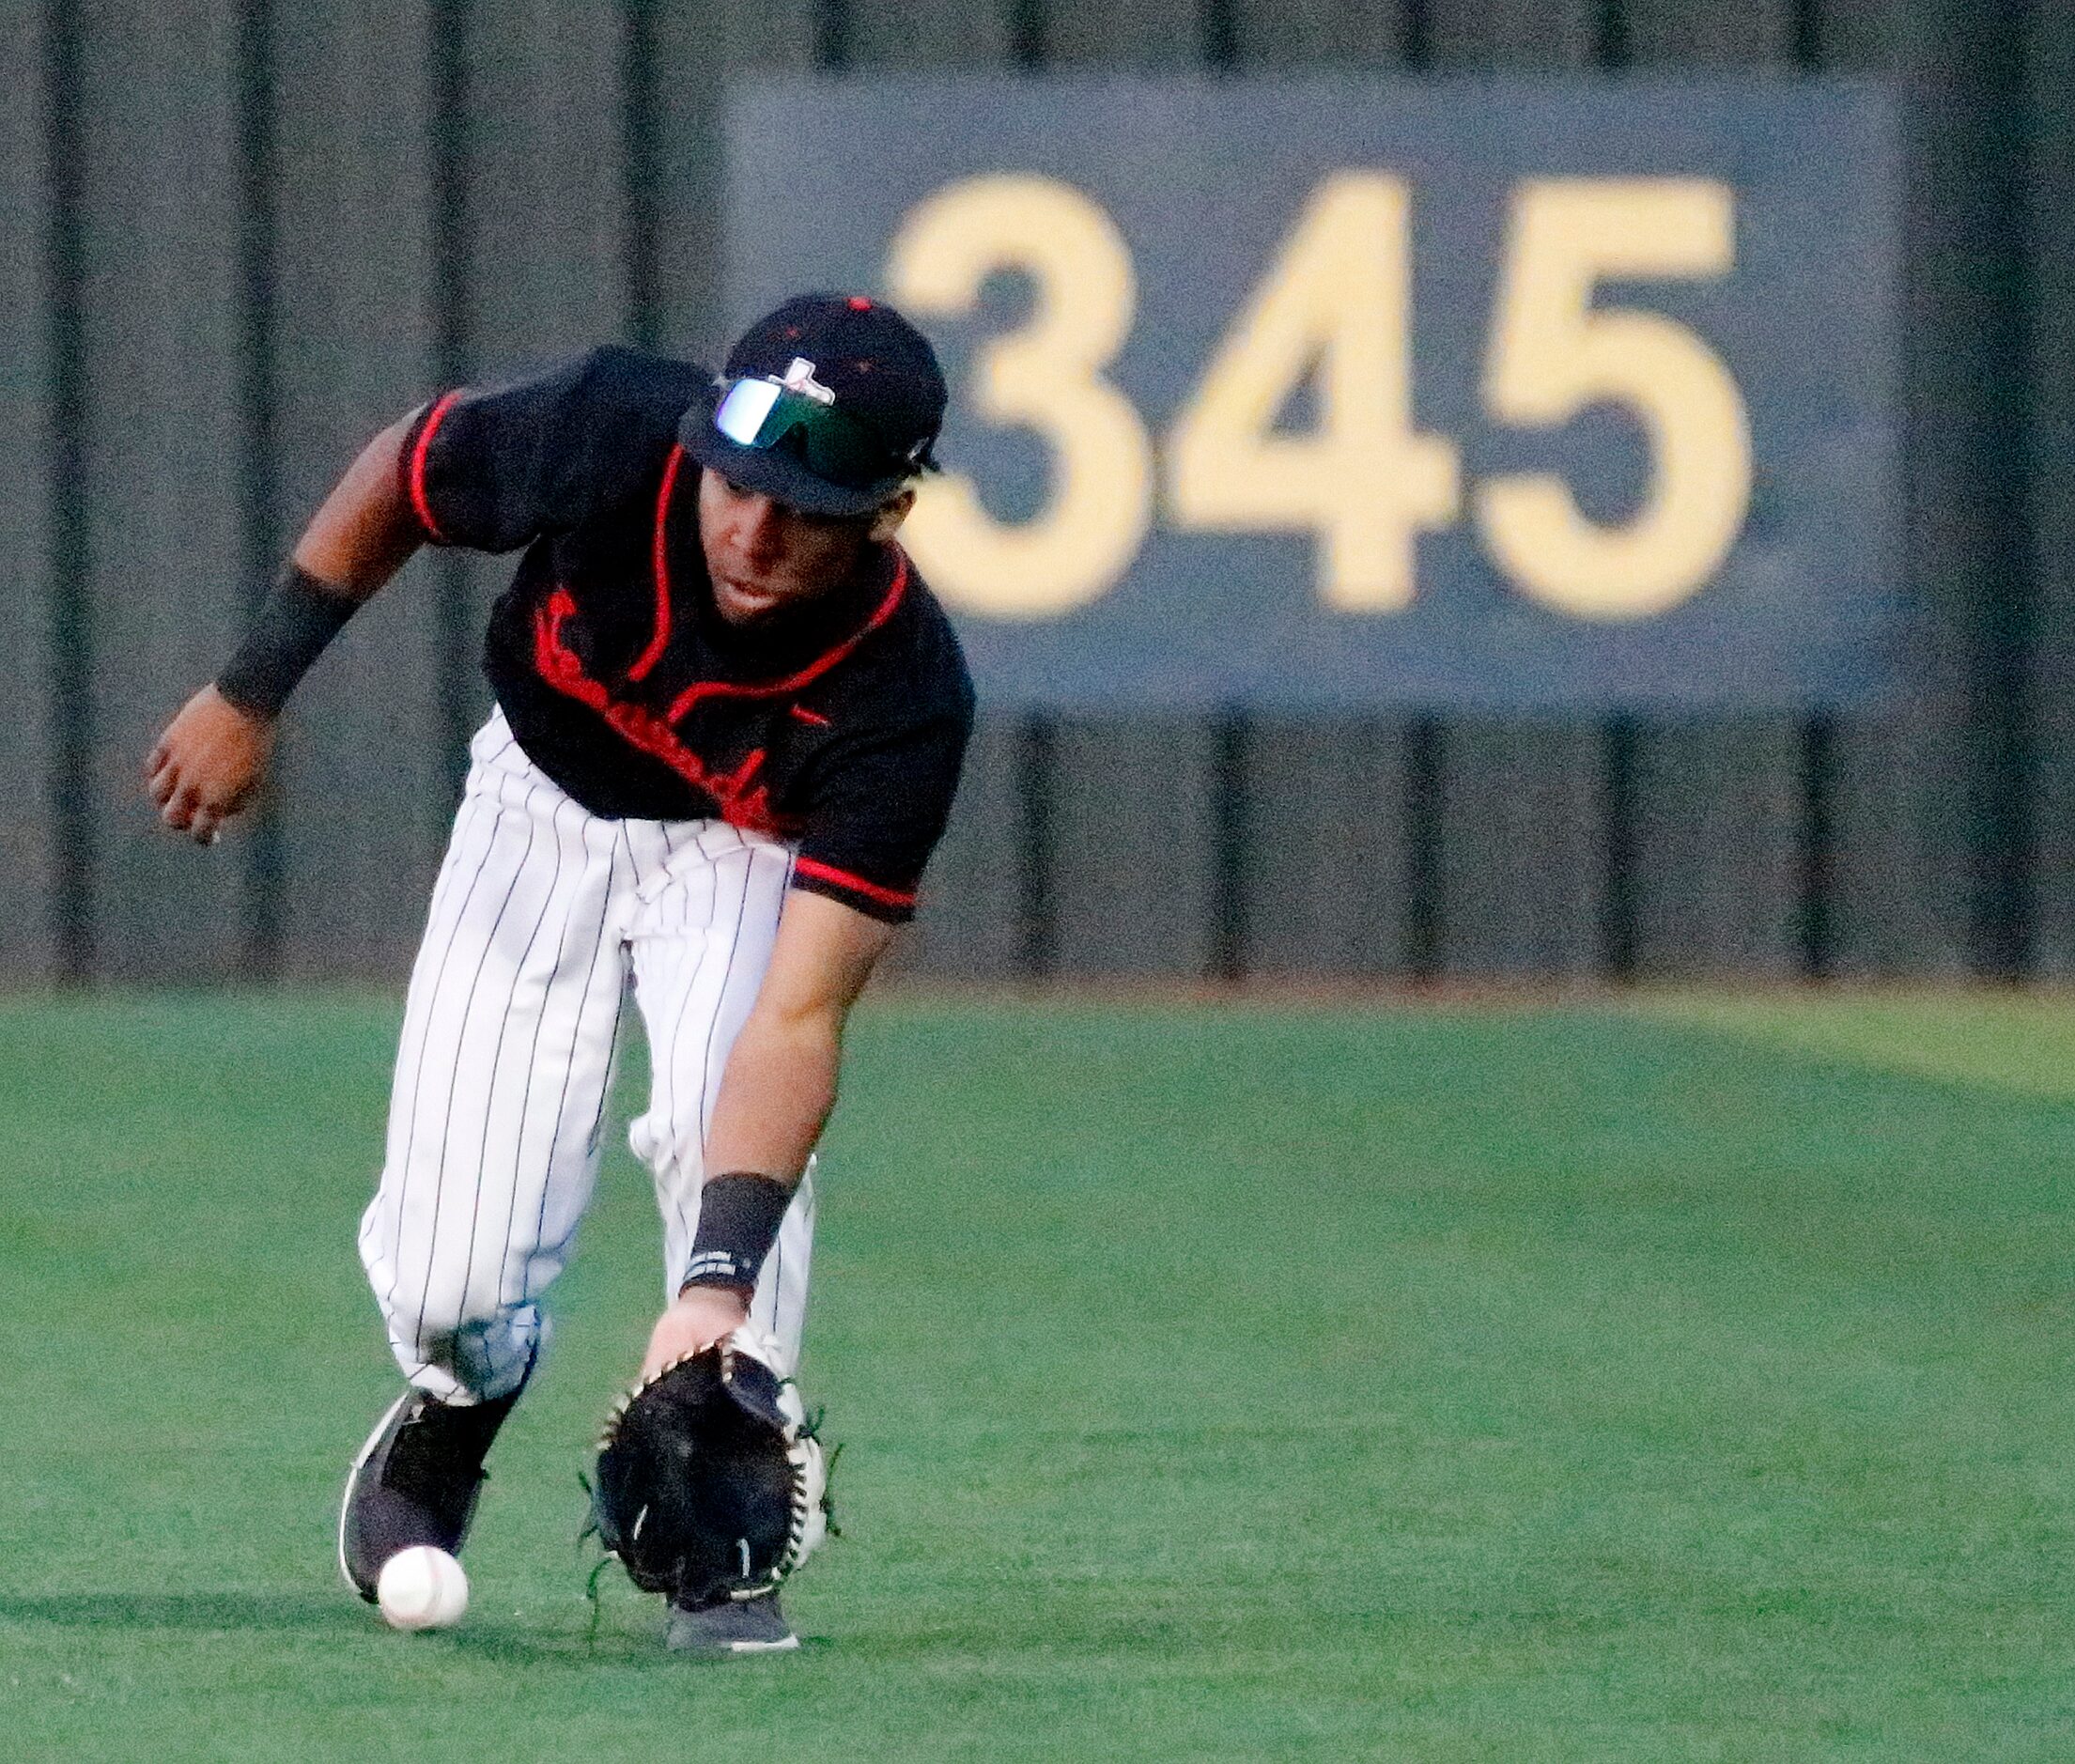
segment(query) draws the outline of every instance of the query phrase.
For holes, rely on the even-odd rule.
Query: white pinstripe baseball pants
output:
[[[753,1001],[768,961],[792,867],[789,848],[718,821],[604,820],[581,808],[524,756],[499,713],[473,738],[472,767],[411,979],[393,1091],[384,1172],[360,1229],[360,1250],[398,1362],[413,1385],[461,1401],[504,1395],[524,1380],[545,1331],[544,1293],[565,1264],[596,1178],[600,1129],[629,984],[646,1029],[654,1075],[648,1107],[629,1130],[633,1150],[651,1168],[664,1228],[665,1292],[674,1295],[696,1229],[705,1138],[728,1051]],[[814,1199],[810,1167],[764,1271],[751,1311],[797,1365],[811,1258]]]

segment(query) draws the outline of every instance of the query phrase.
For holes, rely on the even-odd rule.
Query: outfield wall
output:
[[[1919,689],[1881,709],[1736,715],[989,715],[910,962],[937,975],[2065,975],[2075,968],[2075,766],[2065,735],[2075,672],[2075,483],[2066,469],[2075,397],[2075,8],[1927,0],[972,0],[468,4],[468,0],[176,0],[151,8],[40,0],[0,45],[0,288],[8,420],[0,426],[0,553],[22,617],[0,655],[0,688],[18,708],[0,728],[0,971],[16,980],[204,981],[243,975],[402,974],[443,835],[466,731],[484,704],[472,659],[496,566],[423,559],[354,626],[298,700],[272,802],[251,834],[205,855],[156,834],[138,790],[139,759],[156,727],[221,658],[248,591],[366,433],[436,387],[612,336],[707,355],[726,331],[717,239],[723,104],[749,73],[1033,70],[1826,71],[1897,82],[1909,129],[1904,364],[1907,550],[1930,658]]]

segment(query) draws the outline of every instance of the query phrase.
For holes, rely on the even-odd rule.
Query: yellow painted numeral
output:
[[[1630,522],[1607,527],[1586,518],[1560,476],[1541,472],[1494,477],[1479,487],[1474,509],[1483,543],[1504,576],[1535,599],[1574,617],[1614,621],[1659,614],[1697,594],[1712,579],[1742,528],[1753,485],[1747,414],[1728,369],[1692,331],[1659,314],[1593,306],[1595,285],[1603,280],[1687,279],[1726,275],[1734,264],[1734,193],[1725,184],[1697,178],[1531,180],[1517,190],[1483,393],[1488,413],[1503,424],[1525,427],[1557,426],[1594,403],[1617,403],[1634,413],[1649,438],[1651,471],[1644,505]]]
[[[1034,429],[1049,446],[1050,493],[1045,509],[1030,521],[1004,524],[989,516],[969,478],[951,473],[926,483],[905,534],[934,585],[954,605],[993,618],[1054,618],[1101,597],[1136,558],[1151,523],[1154,479],[1150,441],[1134,407],[1102,374],[1127,336],[1136,308],[1136,279],[1127,246],[1106,213],[1078,190],[1037,176],[998,175],[974,178],[948,186],[910,211],[892,244],[887,277],[891,297],[920,317],[969,315],[985,278],[1001,271],[1022,271],[1032,280],[1035,300],[1028,325],[987,343],[979,353],[969,403],[979,422]]]
[[[1318,590],[1326,603],[1344,611],[1392,611],[1411,604],[1416,534],[1452,524],[1459,512],[1459,460],[1450,441],[1414,430],[1411,383],[1409,197],[1402,179],[1371,173],[1343,173],[1324,181],[1219,349],[1170,435],[1169,502],[1177,525],[1211,531],[1307,531],[1316,533]],[[1308,434],[1278,432],[1278,416],[1308,376],[1314,376],[1318,421]]]

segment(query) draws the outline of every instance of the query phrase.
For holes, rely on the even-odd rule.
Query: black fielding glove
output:
[[[611,1416],[599,1443],[593,1491],[593,1515],[604,1548],[620,1560],[636,1586],[687,1606],[756,1597],[778,1588],[824,1540],[827,1530],[827,1471],[823,1454],[793,1382],[779,1371],[776,1343],[745,1327],[674,1363],[629,1393]]]

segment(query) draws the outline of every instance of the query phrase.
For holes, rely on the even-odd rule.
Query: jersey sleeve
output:
[[[899,732],[874,738],[828,757],[807,816],[791,883],[794,888],[826,896],[880,921],[901,924],[913,918],[922,872],[948,822],[971,728],[970,703]]]
[[[644,429],[659,427],[658,443],[667,446],[671,431],[637,390],[638,365],[627,350],[599,348],[536,376],[503,385],[450,391],[417,411],[407,432],[399,464],[402,489],[426,536],[433,544],[498,552],[519,549],[540,535],[576,527],[624,487],[614,482],[641,454]]]

